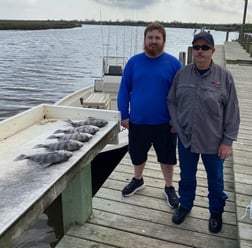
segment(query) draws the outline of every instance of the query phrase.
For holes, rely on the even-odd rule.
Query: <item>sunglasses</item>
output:
[[[207,45],[194,45],[191,47],[195,50],[198,50],[203,49],[201,50],[206,51],[212,48],[213,47],[211,47]]]

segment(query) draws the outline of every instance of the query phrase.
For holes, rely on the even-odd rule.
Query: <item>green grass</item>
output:
[[[81,25],[82,24],[76,21],[35,21],[15,20],[0,20],[0,30],[31,30],[50,29],[58,29],[69,28],[80,27]]]

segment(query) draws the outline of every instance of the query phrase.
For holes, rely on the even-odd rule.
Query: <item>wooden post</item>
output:
[[[229,31],[227,31],[226,34],[226,42],[228,42],[229,38]]]
[[[245,34],[245,48],[246,52],[248,52],[249,54],[249,52],[250,38],[248,34]]]
[[[250,34],[249,37],[249,42],[248,40],[249,44],[249,48],[248,52],[250,55],[251,57],[252,55],[252,37]]]
[[[90,215],[92,211],[92,196],[91,173],[91,164],[87,164],[82,170],[69,185],[62,194],[62,201],[63,223],[64,233],[66,233],[72,224],[84,224],[87,219]]]
[[[187,64],[193,63],[192,62],[192,47],[188,47],[188,53],[187,60]]]
[[[180,52],[179,55],[179,61],[183,64],[181,65],[185,65],[186,53],[184,52]]]

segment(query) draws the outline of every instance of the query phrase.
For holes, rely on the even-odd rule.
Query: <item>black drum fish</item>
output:
[[[75,122],[73,122],[73,121],[69,119],[65,120],[66,122],[70,124],[74,127],[77,127],[85,125],[92,125],[96,126],[100,128],[100,127],[104,127],[109,122],[103,119],[92,117],[88,117],[88,119],[83,121]]]
[[[77,132],[86,133],[92,134],[92,135],[99,131],[100,128],[96,126],[92,125],[82,125],[84,126],[80,126],[75,128],[64,129],[66,130],[62,129],[59,129],[54,132],[55,133],[73,133]]]
[[[77,140],[82,142],[86,142],[90,140],[93,136],[93,135],[87,133],[83,133],[75,132],[77,133],[63,134],[54,134],[48,137],[47,139],[52,139],[69,140]]]
[[[59,150],[75,151],[80,149],[80,148],[85,144],[77,140],[60,140],[57,142],[46,144],[38,144],[33,148],[45,148],[52,151]]]
[[[55,164],[67,161],[72,155],[73,153],[69,151],[61,150],[57,150],[59,151],[48,152],[35,154],[33,155],[28,155],[22,154],[17,157],[14,161],[16,161],[26,159],[31,160],[45,167]]]

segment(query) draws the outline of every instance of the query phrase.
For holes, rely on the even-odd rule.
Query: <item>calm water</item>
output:
[[[82,87],[87,86],[93,83],[95,78],[101,77],[102,57],[106,55],[123,56],[129,57],[138,52],[142,51],[143,37],[144,27],[97,26],[93,25],[86,25],[80,28],[59,30],[27,31],[0,31],[0,120],[3,120],[18,113],[41,103],[53,103],[64,96]],[[48,218],[49,214],[43,214],[38,220],[17,242],[15,247],[23,247],[27,248],[32,247],[42,248],[53,247],[58,237],[55,227]],[[177,57],[181,51],[187,52],[187,47],[191,45],[193,29],[185,29],[167,28],[167,34],[166,51]],[[226,37],[226,32],[212,32],[215,38],[216,44],[223,44]],[[231,33],[229,39],[236,39],[239,34]]]
[[[96,78],[101,76],[102,61],[102,57],[106,55],[124,56],[129,57],[135,53],[142,51],[143,35],[144,27],[134,27],[104,26],[86,25],[80,28],[59,30],[25,31],[0,31],[0,121],[17,113],[42,103],[53,103],[67,94],[82,87],[92,84]],[[186,52],[192,38],[193,29],[181,29],[169,28],[167,31],[167,42],[165,50],[177,57],[180,51]],[[217,44],[223,44],[225,37],[225,32],[213,32]],[[229,39],[236,38],[237,34],[232,33]]]

